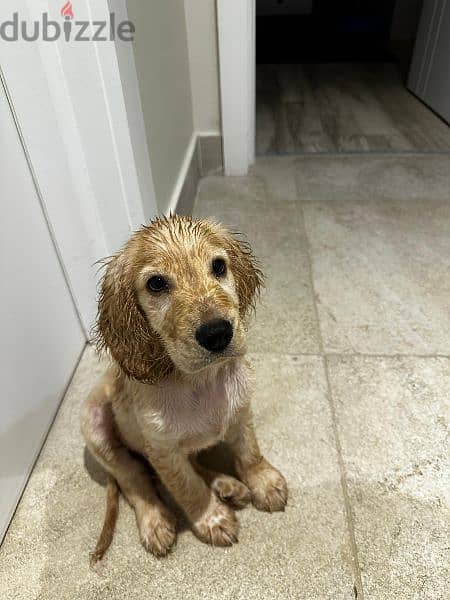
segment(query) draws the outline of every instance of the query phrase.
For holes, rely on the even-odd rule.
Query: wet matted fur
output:
[[[166,554],[176,540],[175,517],[159,496],[145,467],[132,453],[139,453],[148,461],[185,515],[198,539],[216,545],[229,545],[237,541],[238,523],[234,510],[250,501],[261,510],[283,510],[287,497],[286,482],[280,473],[265,460],[260,452],[252,423],[250,400],[252,389],[252,370],[246,358],[246,325],[262,282],[262,276],[249,246],[219,224],[209,220],[173,216],[155,220],[135,233],[121,251],[106,261],[100,296],[96,338],[99,350],[108,352],[112,360],[111,366],[83,404],[81,416],[82,431],[88,448],[110,475],[106,520],[93,559],[100,559],[111,542],[117,513],[117,485],[134,509],[142,542],[146,548],[158,556]],[[210,471],[199,465],[195,457],[198,452],[223,441],[229,444],[238,478]],[[203,345],[198,335],[200,328],[217,322],[226,323],[231,337],[219,349]]]

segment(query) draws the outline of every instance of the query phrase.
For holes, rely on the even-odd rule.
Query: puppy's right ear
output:
[[[134,270],[132,264],[126,260],[125,252],[123,251],[110,259],[106,264],[106,271],[102,281],[98,307],[98,315],[95,333],[95,340],[99,351],[107,349],[126,375],[139,381],[151,384],[157,383],[172,371],[173,365],[159,337],[149,324],[138,303],[135,291],[133,276]]]

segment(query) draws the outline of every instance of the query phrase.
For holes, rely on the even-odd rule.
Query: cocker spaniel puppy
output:
[[[143,546],[157,556],[165,555],[176,540],[175,517],[157,493],[146,465],[134,455],[139,454],[150,463],[165,486],[186,516],[195,535],[204,542],[225,547],[237,541],[238,523],[234,510],[251,501],[257,509],[268,511],[283,510],[287,499],[287,487],[284,477],[262,457],[253,427],[250,407],[251,369],[246,357],[245,323],[261,284],[261,274],[247,245],[239,241],[220,225],[207,220],[173,216],[156,220],[135,233],[121,251],[108,261],[101,290],[96,338],[100,349],[107,349],[112,359],[112,365],[85,401],[81,416],[82,432],[89,450],[110,475],[105,524],[92,560],[101,558],[111,541],[116,518],[119,488],[134,509]],[[196,453],[221,441],[229,444],[239,480],[224,474],[207,470],[196,461]]]

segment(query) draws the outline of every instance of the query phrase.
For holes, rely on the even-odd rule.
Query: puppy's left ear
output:
[[[255,302],[259,294],[261,286],[263,285],[264,277],[254,256],[250,245],[245,241],[228,234],[225,246],[227,252],[230,258],[230,267],[236,282],[240,308],[240,314],[243,318],[249,311],[255,307]]]

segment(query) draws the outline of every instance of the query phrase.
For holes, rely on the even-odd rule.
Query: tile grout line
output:
[[[409,358],[418,359],[450,359],[450,354],[434,353],[429,354],[397,353],[390,354],[374,353],[363,353],[357,352],[349,353],[327,352],[321,350],[318,352],[284,352],[253,350],[250,348],[248,353],[258,355],[272,355],[276,356],[280,355],[288,357],[325,357],[326,359],[335,358],[350,359],[361,358],[396,359],[405,359]]]
[[[336,357],[343,358],[377,358],[384,359],[382,358],[393,359],[411,358],[420,359],[449,359],[450,355],[441,353],[420,354],[408,353],[395,353],[389,354],[385,353],[361,353],[357,352],[351,353],[325,352],[324,355],[327,359]]]
[[[345,464],[342,453],[342,448],[339,436],[337,424],[337,418],[333,398],[329,374],[328,363],[328,359],[324,354],[323,359],[323,364],[327,389],[327,396],[330,408],[332,421],[332,426],[335,439],[339,467],[340,471],[341,483],[344,500],[344,504],[350,540],[354,561],[356,580],[356,587],[358,594],[355,593],[355,597],[359,597],[364,600],[364,594],[359,556],[358,546],[356,540],[354,521],[354,516],[349,494],[347,480],[347,473]]]
[[[342,453],[342,447],[340,441],[337,424],[337,420],[329,374],[328,363],[328,358],[325,352],[320,320],[319,313],[316,300],[310,244],[306,229],[306,223],[296,175],[294,169],[292,169],[297,197],[300,200],[298,205],[302,219],[302,226],[306,247],[306,254],[308,266],[308,275],[311,288],[314,313],[317,325],[319,348],[323,366],[327,391],[326,392],[328,403],[330,408],[332,427],[335,443],[342,491],[348,531],[353,558],[354,568],[354,575],[356,582],[353,589],[355,598],[364,599],[364,593],[357,545],[354,524],[354,518],[348,490],[346,469]]]

